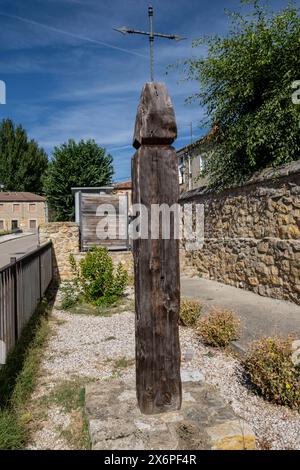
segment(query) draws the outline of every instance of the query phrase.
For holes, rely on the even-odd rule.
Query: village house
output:
[[[213,128],[209,133],[200,139],[182,148],[177,151],[178,161],[180,194],[181,193],[207,185],[208,181],[207,177],[203,177],[202,173],[205,167],[205,162],[212,150],[211,138],[217,129]]]
[[[123,182],[115,183],[113,185],[114,189],[114,193],[118,195],[127,195],[128,199],[128,208],[130,209],[132,205],[132,181],[127,181]]]
[[[0,232],[20,229],[25,232],[35,232],[42,223],[48,222],[48,214],[46,200],[44,197],[28,192],[0,192]]]

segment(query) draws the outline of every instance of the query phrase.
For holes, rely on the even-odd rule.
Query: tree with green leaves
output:
[[[4,191],[26,191],[40,194],[42,191],[42,178],[47,168],[48,162],[48,158],[43,149],[39,148],[38,144],[33,140],[29,140],[26,132],[21,125],[16,126],[10,119],[4,119],[0,124],[0,182],[4,187]]]
[[[112,162],[112,157],[101,147],[93,140],[81,141],[77,144],[73,139],[54,149],[53,157],[49,164],[47,172],[44,181],[44,189],[48,203],[56,221],[70,221],[74,220],[75,211],[74,204],[74,197],[71,190],[72,187],[91,187],[104,186],[110,183],[114,172]]]
[[[185,63],[186,78],[199,81],[200,91],[188,99],[197,100],[206,110],[206,116],[202,123],[204,127],[214,128],[211,138],[213,151],[208,159],[204,173],[209,176],[211,186],[221,189],[241,182],[257,171],[267,166],[277,166],[300,158],[300,106],[292,103],[293,82],[300,79],[300,24],[299,9],[291,3],[281,11],[276,13],[270,11],[267,1],[263,3],[258,0],[243,0],[241,5],[247,9],[246,13],[227,12],[232,21],[232,27],[224,37],[218,35],[202,38],[194,42],[194,47],[205,46],[207,51],[205,57],[188,59]]]

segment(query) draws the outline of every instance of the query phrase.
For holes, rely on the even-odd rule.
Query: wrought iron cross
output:
[[[157,37],[175,40],[179,41],[187,38],[177,35],[173,34],[167,34],[157,33],[153,32],[153,7],[149,5],[148,10],[149,26],[150,32],[141,31],[141,30],[130,29],[126,27],[116,28],[112,28],[115,30],[123,34],[134,34],[145,35],[149,37],[150,51],[150,79],[152,83],[154,80],[154,38]]]

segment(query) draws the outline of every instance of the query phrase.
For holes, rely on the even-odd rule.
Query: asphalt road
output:
[[[17,257],[17,258],[21,257],[27,253],[34,250],[38,244],[38,238],[37,234],[33,234],[25,237],[14,239],[16,240],[11,240],[1,243],[0,244],[0,268],[4,266],[10,262],[10,257]]]

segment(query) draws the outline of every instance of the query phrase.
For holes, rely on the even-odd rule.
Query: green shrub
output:
[[[12,230],[2,230],[4,231],[0,231],[0,236],[4,236],[6,235],[13,234],[16,232]]]
[[[80,261],[79,268],[76,264],[75,260],[70,260],[73,264],[72,268],[75,273],[77,273],[77,278],[83,292],[84,300],[95,305],[110,305],[117,301],[119,297],[123,294],[128,281],[128,275],[120,262],[116,268],[106,248],[100,247],[95,247]]]
[[[246,373],[261,395],[268,400],[274,403],[300,409],[300,367],[293,364],[291,356],[292,354],[292,337],[285,338],[277,336],[275,337],[263,338],[259,340],[252,342],[244,360],[243,365]]]
[[[238,338],[240,327],[240,322],[234,313],[228,310],[221,310],[214,307],[209,314],[199,320],[197,324],[197,332],[202,338],[206,344],[215,347],[225,347],[232,341]]]
[[[198,320],[201,312],[201,305],[197,300],[187,299],[183,299],[180,304],[180,323],[184,326],[194,326]]]

